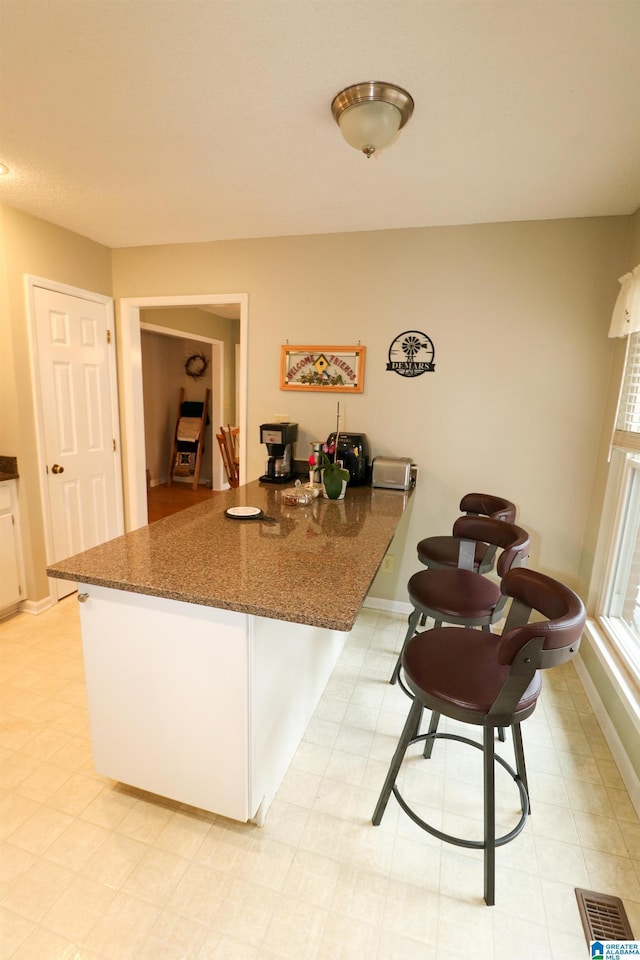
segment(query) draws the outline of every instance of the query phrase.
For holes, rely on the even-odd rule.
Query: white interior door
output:
[[[117,425],[113,416],[111,387],[107,304],[35,286],[34,303],[41,405],[50,529],[49,562],[56,562],[110,539],[122,533],[122,498],[117,447]],[[58,599],[73,591],[74,585],[55,579],[51,584],[58,589]]]

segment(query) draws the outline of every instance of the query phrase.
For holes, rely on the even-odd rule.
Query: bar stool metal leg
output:
[[[410,742],[417,735],[423,708],[422,704],[418,699],[414,699],[392,760],[372,818],[373,825],[377,827],[380,823],[390,796],[403,759]]]
[[[514,723],[512,726],[514,750],[516,761],[516,769],[519,777],[523,784],[528,801],[528,813],[531,814],[531,807],[526,768],[521,729],[520,723]]]
[[[484,898],[487,905],[495,905],[495,858],[496,840],[495,817],[495,773],[494,750],[494,728],[485,725],[483,732],[484,782]]]
[[[415,633],[420,614],[418,609],[414,608],[408,619],[408,628],[390,680],[390,684],[394,684],[397,682],[401,668],[402,654],[407,643],[413,637]]]
[[[425,759],[430,759],[435,739],[432,735],[436,733],[438,728],[440,717],[441,715],[435,711],[432,711],[430,723],[426,737],[423,755]]]

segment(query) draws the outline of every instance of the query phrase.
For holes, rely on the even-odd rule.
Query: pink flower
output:
[[[313,453],[308,457],[308,462],[309,466],[313,466],[312,467],[316,465],[316,459]]]

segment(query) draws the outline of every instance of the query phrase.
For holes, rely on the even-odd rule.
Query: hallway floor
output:
[[[405,629],[404,617],[367,609],[362,611],[262,828],[237,823],[106,780],[93,772],[76,598],[71,596],[37,618],[23,613],[0,625],[1,688],[0,787],[0,954],[4,960],[421,960],[437,956],[439,960],[586,960],[588,952],[574,896],[575,885],[622,897],[633,930],[640,934],[640,823],[572,665],[547,672],[542,701],[523,727],[534,812],[520,837],[498,851],[497,904],[489,909],[482,901],[482,862],[478,852],[444,845],[416,828],[392,797],[380,827],[372,828],[370,818],[409,705],[405,695],[387,682]],[[479,751],[440,741],[430,762],[415,756],[404,777],[404,788],[432,819],[458,831],[480,831]],[[518,793],[507,777],[500,794],[501,815],[512,823]]]
[[[192,489],[191,483],[173,482],[171,487],[163,484],[150,487],[147,492],[148,514],[148,522],[151,523],[198,503],[209,499],[216,494],[210,488],[200,485],[196,491]]]

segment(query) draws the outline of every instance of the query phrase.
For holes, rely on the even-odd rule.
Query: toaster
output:
[[[372,486],[391,489],[408,490],[415,485],[417,469],[410,458],[378,457],[373,458],[372,473]]]

